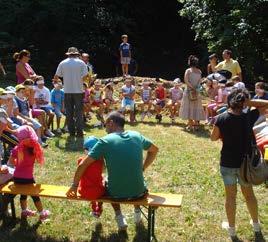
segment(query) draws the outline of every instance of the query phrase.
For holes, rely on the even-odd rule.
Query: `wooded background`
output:
[[[191,0],[160,0],[156,1],[152,0],[139,1],[133,0],[124,1],[120,0],[75,0],[71,1],[61,0],[44,0],[40,1],[32,0],[0,0],[0,59],[9,73],[6,78],[14,79],[15,63],[12,59],[12,54],[22,49],[30,49],[32,58],[31,64],[38,74],[43,74],[48,80],[52,77],[58,64],[63,58],[68,47],[75,46],[82,51],[88,52],[91,57],[91,61],[100,77],[108,77],[115,76],[114,60],[117,53],[121,34],[128,34],[133,48],[133,55],[139,66],[137,75],[169,78],[182,77],[187,64],[187,55],[194,54],[200,58],[200,66],[205,75],[209,54],[215,51],[221,57],[222,49],[229,48],[234,52],[234,58],[240,62],[247,82],[252,82],[262,78],[267,78],[267,49],[268,45],[267,36],[267,19],[268,5],[266,0],[205,0],[201,1]]]

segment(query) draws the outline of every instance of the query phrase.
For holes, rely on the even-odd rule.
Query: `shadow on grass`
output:
[[[38,222],[33,225],[29,225],[26,219],[15,219],[17,220],[10,219],[6,219],[2,224],[0,227],[0,235],[1,233],[0,240],[2,242],[12,242],[16,241],[21,242],[71,242],[71,240],[70,239],[66,237],[61,239],[56,239],[49,236],[44,237],[40,236],[37,232],[38,227],[40,226],[41,222]]]
[[[92,233],[91,237],[90,242],[124,242],[129,241],[127,232],[126,231],[122,231],[117,233],[113,233],[106,237],[102,235],[102,225],[103,224],[99,223],[95,226],[95,230]],[[147,239],[147,230],[142,223],[141,225],[137,226],[136,229],[136,233],[132,241],[135,242],[139,242],[146,241]]]
[[[65,147],[60,145],[60,139],[61,141],[62,137],[58,137],[54,138],[55,147],[56,147],[61,150],[70,151],[82,151],[83,149],[84,138],[80,137],[68,136],[66,139]]]

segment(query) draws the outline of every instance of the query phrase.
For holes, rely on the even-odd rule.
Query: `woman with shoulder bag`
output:
[[[220,171],[224,183],[226,196],[225,207],[228,222],[223,222],[222,227],[228,230],[229,234],[231,237],[232,241],[240,241],[236,235],[235,227],[236,205],[237,183],[240,184],[242,193],[246,201],[247,207],[252,220],[251,223],[255,233],[255,241],[264,241],[261,231],[258,216],[258,206],[252,185],[242,181],[240,174],[240,168],[247,149],[249,149],[252,141],[249,137],[255,139],[251,129],[261,113],[262,115],[268,107],[268,101],[260,100],[249,100],[249,93],[244,89],[235,89],[228,95],[228,110],[224,113],[218,116],[211,135],[211,140],[214,141],[221,139],[223,143],[220,162]],[[242,111],[247,107],[254,107],[257,108],[246,113]]]
[[[184,79],[186,86],[185,90],[184,91],[182,100],[179,114],[180,118],[185,119],[183,120],[188,120],[188,123],[186,129],[189,130],[193,130],[198,129],[200,119],[201,120],[205,120],[205,114],[204,110],[202,106],[202,101],[198,91],[198,87],[201,81],[201,71],[198,67],[198,58],[195,56],[191,55],[188,59],[188,64],[190,68],[188,68],[185,72]]]

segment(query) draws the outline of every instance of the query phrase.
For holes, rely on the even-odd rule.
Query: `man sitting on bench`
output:
[[[148,191],[144,182],[143,171],[154,161],[158,151],[158,149],[151,141],[135,131],[125,131],[124,129],[125,119],[123,115],[114,111],[109,114],[105,123],[106,131],[108,134],[99,140],[89,153],[87,157],[82,161],[76,170],[72,185],[67,192],[67,196],[72,197],[76,197],[78,184],[81,177],[84,172],[91,163],[104,156],[107,172],[106,195],[116,201],[125,200],[133,200],[145,197]],[[126,230],[127,224],[125,217],[121,214],[120,204],[112,204],[115,212],[115,217],[119,230]],[[141,223],[141,212],[139,206],[135,206],[134,213],[134,219],[136,224]],[[143,150],[147,151],[146,157],[143,163]]]

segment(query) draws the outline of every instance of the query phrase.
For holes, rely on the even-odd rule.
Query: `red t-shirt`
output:
[[[157,100],[158,99],[163,100],[165,97],[165,89],[163,88],[156,88],[155,91]]]
[[[91,165],[90,164],[82,176],[79,183],[78,187],[78,191],[81,196],[81,197],[89,199],[97,199],[104,195],[105,191],[105,187],[104,187],[102,174],[103,166],[104,163],[102,159],[94,161]],[[78,166],[81,163],[84,157],[82,157],[77,160]]]

